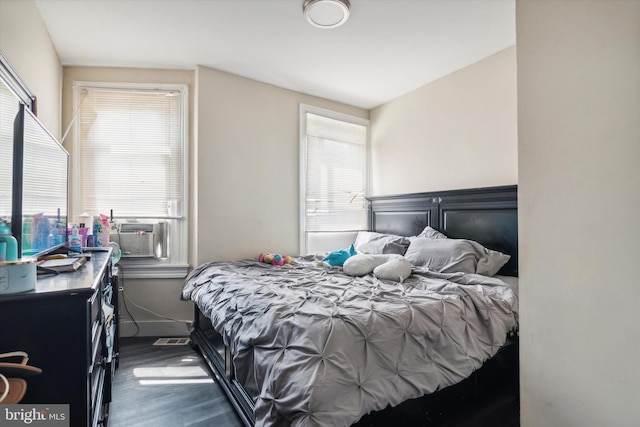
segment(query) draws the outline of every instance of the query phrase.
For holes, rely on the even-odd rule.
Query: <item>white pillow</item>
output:
[[[343,263],[343,271],[350,276],[363,276],[372,272],[375,268],[384,263],[387,262],[387,256],[385,255],[356,254],[350,257]]]
[[[347,274],[353,276],[363,276],[372,273],[379,279],[384,280],[402,281],[411,275],[411,264],[402,256],[395,254],[380,255],[358,254],[347,259],[343,266],[343,271]]]
[[[395,258],[397,259],[392,259],[378,266],[373,270],[373,274],[379,279],[384,280],[398,281],[401,283],[411,275],[411,263],[403,258]]]

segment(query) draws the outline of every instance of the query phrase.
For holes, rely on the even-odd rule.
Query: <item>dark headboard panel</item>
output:
[[[518,257],[517,186],[503,186],[449,191],[370,197],[370,230],[380,232],[408,236],[417,235],[428,225],[439,230],[451,238],[475,240],[488,248],[511,255],[511,259],[498,274],[518,276]]]
[[[377,232],[393,234],[404,236],[410,236],[419,234],[428,224],[437,229],[433,224],[437,224],[438,206],[438,196],[431,197],[431,193],[416,193],[411,194],[377,197],[373,197],[369,198],[370,206],[370,229]]]

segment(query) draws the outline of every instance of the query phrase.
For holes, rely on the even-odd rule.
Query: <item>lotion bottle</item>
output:
[[[82,252],[81,237],[78,230],[77,225],[74,224],[73,227],[71,235],[69,241],[69,247],[72,251],[77,252]]]

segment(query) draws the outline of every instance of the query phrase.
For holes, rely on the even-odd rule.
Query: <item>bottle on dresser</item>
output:
[[[109,217],[106,215],[100,214],[99,220],[96,216],[96,220],[94,222],[94,232],[95,246],[104,247],[109,246],[109,236],[110,230]]]
[[[74,252],[78,252],[78,253],[82,252],[82,241],[78,228],[77,224],[73,224],[71,235],[69,239],[69,248]]]

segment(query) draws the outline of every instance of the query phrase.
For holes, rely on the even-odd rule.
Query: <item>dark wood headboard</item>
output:
[[[517,209],[517,186],[502,186],[481,188],[372,197],[368,198],[370,214],[370,229],[377,232],[408,236],[417,235],[428,225],[442,232],[451,238],[474,240],[489,248],[512,256],[509,261],[497,274],[518,276],[518,232]]]

